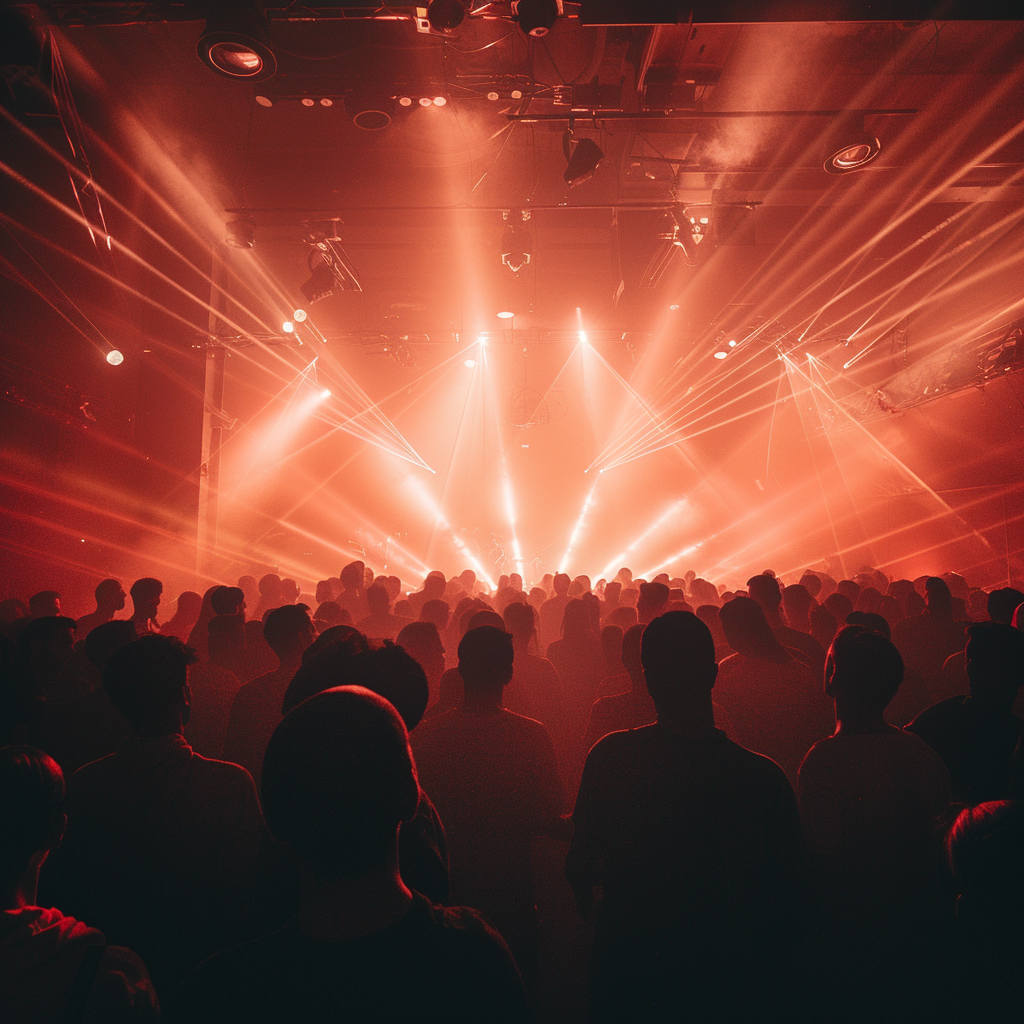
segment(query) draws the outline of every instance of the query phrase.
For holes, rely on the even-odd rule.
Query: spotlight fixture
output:
[[[864,130],[863,117],[852,121],[848,120],[842,121],[832,127],[826,136],[823,160],[823,169],[830,174],[844,174],[864,167],[878,156],[881,148],[879,139]]]
[[[520,29],[526,34],[535,38],[541,38],[547,35],[556,22],[559,12],[559,6],[556,0],[520,0],[512,3],[512,11],[518,22]]]
[[[233,248],[248,249],[254,248],[256,224],[252,217],[242,216],[226,223],[225,243]]]
[[[308,303],[312,303],[332,294],[335,283],[335,278],[332,268],[325,254],[314,251],[311,255],[310,264],[312,275],[308,281],[301,286],[301,290]]]
[[[112,366],[120,366],[124,361],[124,355],[119,349],[112,349],[107,352],[105,358],[108,364]]]
[[[602,151],[592,139],[583,138],[572,148],[573,132],[571,126],[563,135],[563,151],[567,162],[567,166],[563,176],[570,189],[592,177],[604,156]]]
[[[269,28],[265,14],[253,0],[227,0],[209,6],[204,31],[197,44],[198,57],[212,70],[224,76],[259,81],[269,78],[275,73],[277,65],[275,56],[269,45]]]
[[[282,331],[287,334],[294,333],[295,329],[294,322],[286,320],[282,324]]]
[[[510,319],[514,318],[514,312],[510,311],[500,311],[495,315],[499,318],[504,319]]]
[[[723,360],[728,357],[728,352],[724,350],[717,350],[713,355],[715,359],[719,360]]]
[[[305,309],[298,308],[293,311],[292,320],[300,323],[306,320],[308,315]]]
[[[430,28],[436,32],[445,32],[458,28],[464,20],[466,12],[465,7],[457,0],[430,0],[427,9],[427,18]]]
[[[532,246],[530,234],[526,229],[514,224],[510,224],[503,233],[501,260],[502,264],[508,267],[514,277],[518,277],[523,267],[531,262],[531,254],[529,250]]]

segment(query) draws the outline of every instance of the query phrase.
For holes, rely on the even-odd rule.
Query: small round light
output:
[[[258,104],[265,107],[273,107],[273,100],[269,97],[262,95],[256,95],[255,99]]]
[[[499,98],[499,93],[495,91],[490,91],[486,94],[486,98],[491,101],[497,101]]]
[[[309,97],[303,97],[301,100],[301,104],[307,107],[311,107],[315,105],[315,101]]]
[[[447,101],[446,97],[438,95],[434,97],[432,102],[436,106],[441,107],[446,105]]]
[[[476,366],[476,360],[471,358],[464,359],[464,366],[468,368],[472,368]]]
[[[509,319],[513,318],[515,314],[511,311],[501,311],[496,314],[498,318],[505,319]]]
[[[119,349],[112,349],[107,353],[105,357],[109,365],[116,366],[121,365],[124,361],[124,355]]]
[[[307,318],[307,313],[303,308],[294,309],[292,319],[297,322],[304,322]]]
[[[420,97],[418,103],[423,107],[428,107],[432,105],[432,100],[428,97]]]
[[[488,335],[482,333],[477,340],[478,344],[482,347],[486,347],[489,340]]]
[[[676,311],[680,308],[679,304],[675,303],[670,305],[670,310],[675,311]]]
[[[320,104],[324,107],[329,107],[333,106],[333,100],[327,97],[320,98]]]
[[[321,398],[325,399],[331,397],[332,393],[330,389],[325,388],[321,392]]]
[[[410,107],[413,102],[412,98],[408,96],[401,96],[398,101],[400,106],[405,107]]]
[[[727,345],[731,348],[735,348],[737,345],[737,341],[735,340],[730,340]]]
[[[520,89],[513,89],[510,94],[512,99],[521,99],[523,94]]]
[[[727,358],[728,352],[721,350],[714,352],[714,358],[720,360]]]
[[[295,329],[294,325],[292,321],[283,321],[282,328],[283,332],[288,333],[293,333]]]

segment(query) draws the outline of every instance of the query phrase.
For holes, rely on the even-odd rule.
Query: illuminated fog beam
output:
[[[886,459],[890,460],[897,466],[924,491],[946,510],[950,514],[957,517],[969,530],[969,524],[963,521],[946,501],[919,476],[903,462],[859,421],[839,404],[834,404],[833,408],[840,413],[870,441],[871,445],[881,452]],[[790,361],[786,364],[804,379],[812,389],[823,390],[801,370],[797,365]],[[990,543],[975,530],[975,534],[988,548]]]
[[[669,566],[691,555],[697,551],[703,546],[703,542],[695,542],[685,547],[660,563],[639,574],[639,578],[648,578],[650,575],[659,573]]]
[[[449,522],[440,504],[425,483],[417,477],[409,476],[406,482],[417,494],[422,502],[426,505],[433,515],[435,523],[444,529],[449,538],[459,552],[467,559],[479,578],[484,580],[492,591],[497,589],[495,582],[474,552],[468,547]]]
[[[578,517],[571,532],[566,550],[559,562],[559,572],[567,572],[566,568],[585,519],[591,507],[597,487],[597,482],[591,488],[587,495]]]
[[[119,241],[113,240],[115,248],[137,265],[148,271],[155,277],[254,343],[270,351],[269,347],[260,339],[228,317],[225,312],[214,307],[165,274]],[[196,325],[169,309],[139,290],[123,282],[120,278],[105,271],[53,242],[48,238],[32,231],[3,214],[4,220],[30,232],[34,237],[105,278],[123,289],[188,325],[191,330],[196,331]],[[53,197],[0,160],[0,170],[48,204],[62,212],[71,220],[88,225],[84,217],[68,205]],[[283,356],[273,353],[280,361],[285,361]]]
[[[601,467],[598,472],[603,473],[612,468],[665,449],[772,408],[774,403],[768,402],[731,417],[714,423],[699,430],[690,429],[703,419],[707,419],[712,413],[706,414],[686,423],[673,425],[672,433],[679,431],[688,431],[679,436],[672,437],[656,444],[652,443],[640,450],[633,449]],[[769,380],[735,399],[712,411],[718,412],[730,405],[745,399],[776,384],[776,380]]]
[[[618,555],[605,566],[600,575],[606,577],[615,565],[621,563],[653,534],[659,530],[671,519],[684,509],[688,503],[686,498],[681,498],[674,502],[658,517]]]

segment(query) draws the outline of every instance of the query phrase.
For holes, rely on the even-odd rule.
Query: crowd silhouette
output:
[[[693,574],[637,579],[624,567],[609,581],[549,573],[532,585],[513,573],[489,589],[469,570],[449,579],[436,569],[413,587],[356,561],[304,592],[273,572],[178,595],[167,621],[160,579],[98,580],[94,607],[75,621],[53,588],[0,601],[0,1017],[6,1022],[464,1021],[747,1022],[1019,1021],[1024,1003],[1024,633],[1024,590],[974,587],[955,572],[905,581],[867,566],[846,580],[817,569],[783,581],[769,569],[730,590]]]

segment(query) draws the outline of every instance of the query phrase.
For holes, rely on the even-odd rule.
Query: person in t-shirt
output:
[[[835,702],[836,732],[812,746],[800,767],[798,794],[815,893],[817,940],[811,947],[824,953],[810,974],[823,989],[818,998],[819,1005],[842,1006],[850,1021],[884,1012],[892,1020],[906,1020],[942,990],[933,968],[940,963],[942,928],[949,925],[934,838],[937,822],[951,801],[949,774],[941,759],[921,738],[886,723],[885,710],[901,684],[904,668],[900,653],[884,634],[858,625],[843,626],[829,649],[825,672],[825,689]]]
[[[464,697],[459,707],[424,721],[411,738],[423,786],[430,793],[444,824],[449,847],[452,901],[480,908],[504,936],[524,970],[529,970],[536,955],[537,924],[530,853],[531,838],[543,834],[562,836],[567,832],[561,815],[564,798],[551,740],[543,724],[510,712],[502,706],[503,689],[513,677],[513,637],[496,626],[484,625],[468,630],[459,646],[459,672],[464,682]]]
[[[111,941],[127,945],[145,958],[158,993],[165,995],[203,958],[248,934],[263,823],[253,780],[241,766],[198,756],[182,736],[190,709],[187,669],[192,653],[178,639],[148,634],[118,649],[108,661],[102,680],[113,704],[131,725],[133,735],[115,753],[82,767],[68,783],[68,830],[45,884],[59,906],[99,926]]]
[[[397,835],[400,823],[414,817],[420,792],[404,724],[390,702],[364,688],[346,686],[321,692],[302,702],[278,724],[265,755],[262,785],[263,808],[272,834],[294,850],[301,863],[301,897],[297,916],[280,931],[215,955],[189,976],[166,1018],[184,1024],[246,1024],[332,1020],[453,1022],[471,1020],[523,1023],[529,1018],[523,986],[506,945],[472,909],[439,907],[406,886],[399,872]]]
[[[604,736],[588,754],[572,819],[574,830],[564,869],[581,913],[596,919],[591,968],[591,1010],[594,1021],[762,1020],[774,1006],[770,990],[783,990],[789,981],[781,965],[800,935],[802,839],[796,799],[783,771],[775,762],[733,743],[715,726],[711,696],[718,669],[709,628],[692,613],[671,610],[648,624],[641,639],[641,658],[646,684],[657,711],[657,723]]]
[[[51,852],[59,846],[65,828],[63,775],[57,763],[44,753],[28,746],[10,746],[0,749],[0,949],[0,1016],[6,1024],[144,1024],[159,1021],[159,1005],[144,963],[129,949],[108,945],[103,934],[56,909],[37,906],[38,873]]]
[[[1012,710],[1024,677],[1024,633],[1002,622],[974,623],[968,629],[966,661],[970,695],[949,697],[924,710],[906,727],[930,745],[944,761],[950,773],[953,799],[971,805],[1008,798],[1013,754],[1024,733],[1024,723]]]

